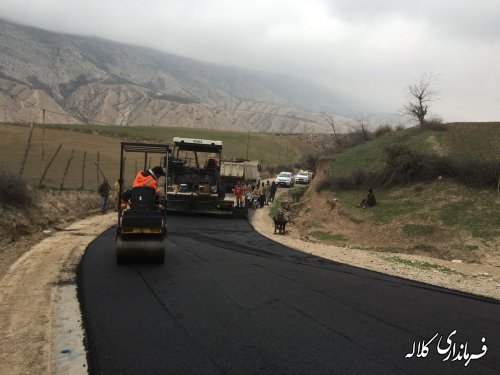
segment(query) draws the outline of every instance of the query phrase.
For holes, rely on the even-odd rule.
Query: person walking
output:
[[[271,186],[269,180],[267,180],[266,183],[265,188],[266,186],[265,195],[265,205],[269,205],[270,199],[271,190]]]
[[[271,202],[274,202],[275,196],[277,190],[277,186],[275,181],[272,181],[270,189],[270,197],[269,197]]]
[[[248,208],[253,208],[251,207],[252,197],[252,190],[253,190],[250,183],[248,183],[245,187],[245,207]]]
[[[260,191],[261,190],[259,186],[260,185],[256,185],[253,190],[252,193],[252,208],[255,209],[259,207]]]
[[[99,186],[98,191],[100,195],[100,212],[101,214],[105,214],[107,210],[107,204],[109,193],[111,189],[111,187],[109,184],[107,179],[104,179],[103,183]]]
[[[259,201],[260,205],[260,208],[263,208],[265,204],[265,200],[266,196],[265,190],[266,188],[264,182],[261,183],[260,193],[260,197]]]

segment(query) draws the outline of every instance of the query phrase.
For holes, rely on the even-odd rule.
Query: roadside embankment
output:
[[[269,215],[269,206],[264,208],[250,211],[249,219],[254,229],[263,235],[275,241],[299,251],[353,266],[438,286],[482,296],[494,298],[500,300],[500,268],[489,265],[472,263],[461,263],[423,256],[400,253],[387,253],[353,248],[349,246],[336,246],[315,242],[312,238],[305,242],[301,237],[299,232],[292,224],[287,226],[286,235],[274,234],[274,224],[272,219]]]
[[[33,202],[25,207],[16,207],[15,205],[5,204],[0,204],[0,278],[4,275],[12,264],[26,251],[34,244],[39,242],[49,235],[61,230],[70,223],[97,213],[99,202],[98,194],[94,192],[73,190],[37,189],[31,188],[29,192]]]

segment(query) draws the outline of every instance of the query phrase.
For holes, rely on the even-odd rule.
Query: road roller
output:
[[[120,199],[118,213],[118,221],[116,233],[116,260],[118,264],[129,263],[164,263],[165,255],[166,221],[166,199],[167,183],[166,178],[155,178],[155,188],[147,185],[124,188],[124,180],[126,155],[130,153],[141,153],[144,157],[144,167],[142,171],[151,171],[151,162],[153,158],[158,159],[164,175],[167,175],[169,145],[156,144],[121,142],[121,149],[120,174],[119,181],[119,195]],[[139,170],[133,173],[142,173]],[[163,184],[159,183],[163,179]]]

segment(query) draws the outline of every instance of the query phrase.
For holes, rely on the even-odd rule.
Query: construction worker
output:
[[[137,174],[131,187],[149,187],[153,188],[157,192],[158,190],[158,186],[157,182],[158,178],[165,175],[163,168],[159,166],[156,166],[151,169],[140,171]]]
[[[115,211],[117,211],[119,210],[120,202],[119,192],[120,188],[119,180],[116,180],[113,187],[114,193],[114,207]]]
[[[243,206],[243,202],[244,188],[242,184],[241,185],[238,181],[234,189],[234,195],[235,193],[237,207],[241,207]]]
[[[107,204],[109,193],[111,188],[109,184],[107,179],[104,179],[103,183],[98,187],[98,192],[100,195],[100,212],[101,214],[105,214],[107,210]]]

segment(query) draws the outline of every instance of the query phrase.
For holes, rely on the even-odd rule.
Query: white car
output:
[[[281,172],[281,173],[277,175],[276,182],[277,185],[280,186],[285,186],[290,187],[294,186],[294,181],[293,176],[291,172]]]
[[[300,184],[308,184],[310,181],[310,176],[309,172],[305,171],[299,171],[295,177],[295,183]]]

